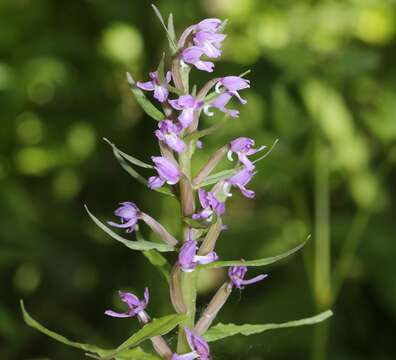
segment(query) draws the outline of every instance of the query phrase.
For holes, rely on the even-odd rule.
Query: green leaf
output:
[[[106,138],[103,138],[103,140],[109,144],[112,148],[113,152],[119,154],[120,156],[134,165],[144,168],[148,168],[152,170],[153,166],[142,161],[128,154],[127,154],[119,149],[110,141]]]
[[[225,180],[235,174],[239,170],[241,170],[239,168],[235,168],[235,169],[226,170],[218,172],[205,178],[198,186],[199,187],[201,187],[213,184],[223,180]]]
[[[109,228],[104,224],[90,212],[87,206],[85,204],[85,208],[88,214],[97,226],[113,238],[123,244],[127,247],[133,250],[144,251],[148,250],[155,249],[161,252],[173,251],[174,249],[171,245],[158,243],[142,240],[138,240],[134,241],[128,240],[120,236]]]
[[[327,319],[333,315],[332,311],[328,310],[315,316],[298,320],[277,324],[246,324],[242,325],[230,324],[224,324],[220,323],[210,329],[204,334],[204,338],[209,342],[217,341],[221,339],[239,334],[247,336],[264,332],[264,331],[284,328],[288,328],[316,324],[323,321]]]
[[[136,346],[142,342],[153,337],[163,335],[169,332],[178,325],[183,322],[187,319],[187,315],[182,315],[174,314],[155,319],[146,325],[140,330],[134,334],[125,341],[118,347],[103,359],[110,359],[116,355],[129,348]]]
[[[169,36],[170,36],[173,41],[176,41],[176,37],[174,25],[173,19],[173,15],[174,14],[170,13],[168,19],[168,26],[167,28]]]
[[[153,249],[154,250],[151,250],[143,251],[143,255],[148,259],[151,264],[155,266],[164,277],[167,281],[169,284],[169,282],[171,267],[166,258],[163,256],[157,251]]]
[[[165,119],[165,115],[159,110],[147,99],[142,90],[137,87],[136,83],[129,72],[127,72],[127,80],[131,90],[136,100],[145,112],[148,115],[154,119],[158,121],[164,120]]]
[[[116,351],[113,349],[103,349],[94,345],[72,341],[61,335],[53,331],[46,328],[30,316],[25,307],[23,300],[20,300],[20,304],[23,316],[23,318],[27,325],[50,337],[51,338],[64,344],[81,350],[90,352],[92,354],[85,354],[92,358],[99,359],[103,356],[109,357]],[[115,356],[115,360],[160,360],[160,358],[152,354],[144,352],[141,348],[137,347],[138,348],[128,349],[117,352],[118,356]],[[159,330],[164,330],[166,325],[171,326],[172,324],[170,320],[169,323],[164,325],[164,327]],[[170,315],[173,316],[179,316],[177,315]],[[100,356],[92,355],[96,354]]]
[[[122,352],[115,357],[115,360],[161,360],[161,358],[153,354],[148,353],[144,352],[141,348],[137,347],[132,349],[126,350]]]
[[[286,252],[276,256],[270,257],[254,260],[240,260],[222,261],[218,261],[205,265],[201,265],[201,267],[206,268],[214,268],[234,266],[253,266],[253,267],[269,265],[285,258],[293,254],[298,251],[305,246],[310,237],[305,241],[294,248]]]
[[[141,175],[132,167],[127,163],[125,159],[132,163],[141,167],[149,168],[153,168],[152,166],[141,161],[121,151],[114,146],[111,142],[104,138],[105,141],[109,143],[112,147],[114,155],[119,162],[121,166],[124,170],[138,181],[147,187],[147,180]],[[168,195],[173,197],[175,196],[170,188],[166,186],[166,187],[157,188],[153,190],[163,194]]]
[[[157,68],[158,76],[160,82],[162,82],[164,81],[165,73],[165,68],[164,70],[165,62],[165,53],[163,53],[159,64]]]
[[[30,316],[30,314],[26,311],[23,300],[20,300],[20,304],[24,320],[27,325],[50,337],[51,338],[60,342],[66,345],[86,351],[87,351],[101,355],[105,354],[107,350],[102,349],[94,345],[72,341],[61,335],[46,328]]]
[[[164,20],[160,12],[156,6],[152,4],[153,5],[151,5],[155,13],[159,19],[166,33],[169,43],[171,49],[173,53],[177,51],[177,47],[175,43],[175,39],[173,23],[173,18],[172,14],[170,14],[168,22],[168,28],[171,21],[170,29],[167,28],[165,24]]]

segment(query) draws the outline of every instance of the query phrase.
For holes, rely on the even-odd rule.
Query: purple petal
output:
[[[185,148],[185,144],[178,136],[174,134],[175,135],[170,135],[166,137],[166,142],[169,147],[175,151],[179,153],[183,152]]]
[[[147,286],[144,291],[144,300],[145,306],[147,306],[149,301],[149,290]]]
[[[263,275],[259,275],[251,279],[247,280],[242,280],[241,283],[243,285],[248,285],[256,283],[263,280],[268,277],[268,274],[261,274]]]
[[[165,180],[164,180],[157,176],[153,176],[148,179],[148,184],[147,184],[150,189],[155,189],[161,187],[165,184]]]
[[[205,61],[199,60],[201,61],[198,61],[193,64],[197,69],[208,72],[213,72],[214,64],[213,62]]]
[[[204,189],[200,188],[198,191],[199,200],[202,207],[205,208],[209,206],[209,203],[207,199],[207,193]]]
[[[195,255],[196,255],[197,249],[197,242],[193,240],[188,240],[190,241],[185,242],[183,246],[181,248],[179,254],[179,258],[178,258],[180,266],[185,270],[190,270],[196,267],[193,260]]]
[[[167,83],[170,83],[172,79],[172,75],[171,71],[168,71],[166,74],[165,79]]]
[[[178,119],[180,122],[183,128],[187,128],[193,121],[193,112],[194,112],[193,108],[187,108],[189,109],[184,109],[180,115],[179,115]]]
[[[196,26],[197,31],[207,31],[214,32],[218,30],[222,23],[222,22],[220,19],[216,18],[208,18],[199,22]]]
[[[168,101],[173,108],[177,110],[182,110],[182,108],[179,104],[178,100],[176,99],[172,99],[174,100],[170,100]]]
[[[155,168],[157,171],[161,179],[165,180],[168,184],[172,184],[172,185],[178,182],[179,180],[180,175],[180,171],[177,165],[176,165],[165,157],[158,156],[156,157],[152,157],[152,161],[156,164]]]
[[[144,82],[139,82],[139,80],[136,84],[136,86],[143,90],[148,91],[153,91],[155,87],[154,83],[152,81]]]
[[[240,185],[238,186],[243,195],[248,198],[254,198],[255,196],[255,192],[252,190],[246,189],[244,186]]]
[[[218,260],[218,255],[213,251],[208,254],[204,256],[195,256],[194,259],[195,262],[202,265],[211,263],[217,260]]]
[[[182,58],[184,62],[188,63],[193,64],[200,60],[200,58],[203,54],[203,50],[200,47],[196,46],[192,46],[185,49],[182,54]]]
[[[119,295],[121,300],[122,301],[128,305],[128,307],[132,308],[140,305],[140,301],[138,297],[133,294],[132,293],[119,291]]]
[[[111,310],[107,310],[106,309],[105,314],[112,317],[122,318],[126,318],[135,316],[135,314],[130,312],[120,313]]]
[[[250,81],[237,76],[226,76],[228,77],[223,77],[220,81],[223,86],[229,91],[233,91],[232,92],[248,88],[250,87]]]
[[[155,86],[154,94],[154,98],[158,100],[158,101],[162,103],[166,101],[168,97],[169,93],[166,87],[162,86]]]
[[[183,108],[193,108],[195,105],[195,99],[193,96],[189,95],[181,95],[178,100],[178,104]]]
[[[192,360],[197,359],[197,355],[198,356],[196,352],[191,352],[186,354],[180,355],[179,355],[175,353],[173,354],[171,360]]]

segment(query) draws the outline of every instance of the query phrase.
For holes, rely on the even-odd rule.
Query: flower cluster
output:
[[[199,92],[190,93],[188,83],[181,74],[193,67],[199,70],[210,72],[214,71],[214,63],[206,59],[218,59],[222,53],[221,47],[226,35],[222,34],[225,23],[218,19],[207,19],[189,27],[182,33],[177,43],[177,50],[172,61],[172,71],[154,71],[149,74],[151,80],[147,82],[137,82],[135,86],[144,91],[153,93],[153,98],[159,102],[165,114],[154,133],[160,147],[161,155],[151,157],[156,174],[150,177],[147,182],[148,188],[156,190],[167,185],[180,202],[182,210],[182,218],[192,220],[186,222],[183,231],[185,239],[176,240],[161,224],[143,212],[133,202],[123,202],[113,214],[121,219],[119,223],[108,221],[110,226],[126,229],[127,234],[137,229],[138,220],[142,220],[167,243],[178,248],[178,258],[173,268],[171,283],[171,298],[176,310],[180,312],[185,308],[187,299],[176,289],[182,289],[184,283],[181,279],[193,273],[198,266],[204,266],[218,261],[219,257],[215,250],[216,241],[225,225],[217,225],[226,212],[225,203],[232,194],[232,188],[238,188],[247,199],[255,196],[255,191],[245,188],[255,174],[255,165],[250,157],[263,150],[265,146],[254,147],[255,143],[253,139],[246,137],[238,137],[225,145],[209,158],[208,162],[194,179],[191,173],[191,159],[196,148],[202,147],[200,141],[194,140],[193,133],[198,130],[201,112],[209,116],[213,115],[212,108],[217,109],[231,117],[235,118],[239,116],[239,111],[225,107],[235,97],[242,105],[248,103],[238,92],[250,87],[250,81],[239,76],[227,76],[214,79],[205,84]],[[173,360],[192,359],[208,360],[210,356],[208,344],[200,335],[208,328],[213,320],[211,314],[217,314],[226,299],[218,300],[222,295],[216,295],[194,328],[182,327],[190,352],[179,354],[170,350],[167,343],[157,337],[152,339],[155,348],[159,354],[164,354]],[[143,325],[151,321],[145,310],[148,305],[149,295],[146,287],[143,300],[138,299],[133,293],[119,292],[121,300],[127,304],[129,310],[123,313],[107,310],[106,314],[113,317],[137,317]],[[224,294],[229,294],[233,288],[243,289],[247,285],[255,283],[265,279],[267,275],[259,275],[249,280],[244,280],[247,270],[247,266],[233,266],[229,268]],[[220,176],[213,182],[208,181],[212,172],[226,155],[234,166],[227,176]],[[201,228],[195,228],[194,221],[200,223]],[[234,154],[238,159],[234,164]]]

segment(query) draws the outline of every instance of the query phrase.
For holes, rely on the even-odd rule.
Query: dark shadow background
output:
[[[315,166],[316,141],[320,141],[329,156],[324,167],[329,171],[330,211],[330,231],[333,270],[348,250],[343,250],[348,237],[356,240],[357,255],[350,260],[341,292],[332,307],[335,313],[330,323],[328,359],[393,359],[396,324],[395,240],[396,88],[395,56],[396,6],[394,1],[380,0],[341,1],[171,0],[154,1],[164,14],[174,13],[177,33],[206,17],[229,18],[223,60],[215,66],[217,75],[238,74],[250,68],[252,88],[244,92],[249,102],[241,111],[241,117],[207,141],[197,160],[201,165],[211,152],[236,136],[253,136],[258,144],[270,144],[279,137],[280,141],[271,156],[259,164],[259,172],[251,184],[258,194],[254,202],[235,194],[224,221],[231,226],[220,241],[219,252],[224,259],[266,257],[289,249],[313,233],[313,238],[303,253],[266,270],[271,275],[266,282],[234,293],[219,319],[223,322],[281,322],[316,314],[310,280],[313,276],[312,258],[315,235],[315,178],[321,170]],[[128,289],[141,294],[146,285],[151,288],[150,315],[161,316],[172,312],[165,283],[144,257],[123,247],[97,229],[82,209],[85,202],[100,219],[109,219],[119,201],[135,201],[142,209],[161,220],[173,233],[177,230],[177,205],[139,185],[120,167],[102,137],[109,138],[127,152],[147,162],[158,150],[152,135],[156,124],[143,114],[130,93],[124,75],[128,70],[138,79],[146,80],[148,72],[154,69],[167,45],[163,30],[150,7],[150,1],[104,0],[1,0],[0,5],[0,347],[0,359],[80,359],[85,355],[51,340],[27,327],[22,321],[18,301],[23,298],[30,313],[50,328],[77,340],[112,347],[124,340],[137,325],[135,320],[116,320],[103,316],[104,309],[119,306],[116,290]],[[263,333],[248,338],[237,336],[213,345],[215,359],[307,359],[311,351],[313,327]],[[202,278],[201,306],[207,303],[224,275],[216,272]],[[200,85],[209,76],[205,74],[196,79]],[[215,123],[217,118],[204,120],[207,125]]]

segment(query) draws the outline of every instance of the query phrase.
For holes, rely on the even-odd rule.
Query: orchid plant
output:
[[[157,122],[158,128],[153,132],[159,144],[159,154],[151,157],[152,164],[145,163],[122,151],[109,141],[114,154],[124,169],[150,189],[177,199],[180,204],[181,231],[178,236],[172,235],[166,228],[131,201],[122,202],[114,212],[117,221],[102,222],[86,208],[89,215],[96,224],[109,235],[130,249],[142,252],[160,271],[169,285],[169,298],[176,313],[154,319],[149,314],[149,288],[145,288],[143,298],[128,292],[119,291],[120,300],[127,306],[126,312],[104,311],[107,316],[115,318],[137,318],[142,328],[114,349],[103,349],[93,345],[75,342],[45,328],[30,316],[21,302],[24,319],[31,326],[57,340],[85,351],[87,356],[98,359],[137,359],[206,360],[213,357],[208,343],[238,334],[249,335],[273,329],[318,323],[332,315],[330,310],[312,317],[280,324],[212,324],[234,289],[243,289],[249,285],[261,283],[269,275],[261,274],[246,280],[249,267],[265,266],[287,257],[303,247],[304,243],[289,251],[274,257],[252,260],[223,261],[216,251],[216,244],[225,227],[222,220],[226,210],[226,203],[232,196],[234,189],[239,190],[245,198],[253,199],[256,193],[247,187],[256,172],[256,163],[271,152],[263,145],[256,147],[253,139],[241,136],[220,147],[195,175],[191,171],[193,158],[203,146],[201,138],[219,129],[219,124],[204,129],[201,122],[201,115],[212,116],[216,110],[224,113],[223,124],[239,116],[239,111],[226,107],[233,98],[243,105],[248,102],[238,93],[251,87],[245,75],[217,77],[209,81],[199,89],[189,84],[189,71],[214,72],[215,64],[211,60],[221,57],[226,22],[216,18],[208,18],[190,26],[176,39],[172,14],[166,25],[159,11],[153,7],[165,30],[170,45],[171,59],[170,71],[166,71],[165,56],[161,60],[157,69],[149,74],[150,80],[146,82],[135,81],[128,72],[127,79],[133,94],[146,113]],[[220,268],[228,267],[228,277],[201,314],[196,309],[197,289],[197,276],[201,269]],[[162,242],[144,241],[139,230],[139,221],[146,223]],[[214,173],[215,169],[226,156],[231,162],[231,169]],[[165,335],[178,328],[177,345],[170,344]],[[155,173],[147,180],[137,172],[138,167],[150,169]],[[150,339],[154,351],[149,354],[137,345]],[[172,267],[162,253],[175,252],[177,258]],[[136,234],[136,241],[119,236],[119,231],[124,231],[128,234]],[[255,155],[260,153],[261,157],[254,159]]]

